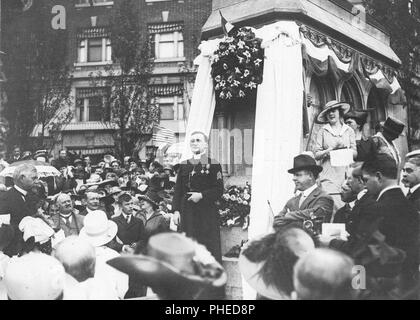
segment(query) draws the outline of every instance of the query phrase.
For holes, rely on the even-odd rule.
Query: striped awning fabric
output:
[[[160,85],[153,85],[151,88],[154,95],[158,97],[167,97],[181,95],[183,94],[183,85],[181,84],[164,84]]]
[[[109,93],[108,92],[109,89],[105,87],[91,87],[89,88],[77,88],[76,91],[76,96],[78,99],[81,98],[88,98],[101,96],[105,96]]]
[[[88,148],[84,148],[78,149],[80,148],[75,149],[71,148],[68,148],[69,151],[84,155],[95,155],[102,154],[111,153],[115,151],[115,147],[113,146],[107,146],[109,147],[94,148],[90,149]]]
[[[84,39],[101,38],[110,37],[110,32],[108,28],[104,27],[94,27],[90,28],[86,28],[82,29],[78,32],[77,37],[79,39]]]
[[[169,22],[167,23],[154,23],[148,24],[148,30],[150,34],[165,33],[173,32],[177,31],[179,32],[183,30],[183,22]]]

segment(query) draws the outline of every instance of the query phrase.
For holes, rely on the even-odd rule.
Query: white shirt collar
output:
[[[205,153],[204,151],[203,153],[197,154],[193,154],[193,158],[196,160],[200,160]]]
[[[19,192],[25,196],[26,196],[28,192],[22,189],[16,185],[14,185],[14,188]]]
[[[341,137],[348,129],[351,129],[348,125],[344,123],[342,126],[340,133],[337,135]],[[331,133],[332,135],[337,136],[336,132],[333,129],[330,124],[327,124],[324,126],[324,130],[325,129]]]
[[[319,185],[315,184],[313,186],[309,188],[302,192],[302,197],[306,197],[305,198],[309,196],[318,186]]]
[[[352,209],[353,209],[355,205],[356,201],[356,200],[349,203],[348,204],[351,210]]]
[[[400,189],[401,191],[401,187],[397,185],[395,185],[387,187],[381,191],[377,199],[377,201],[379,201],[383,194],[388,191],[394,189]]]
[[[127,215],[122,212],[121,213],[125,219],[126,221],[128,216],[129,217],[129,221],[131,221],[131,219],[132,215]]]
[[[410,187],[410,192],[413,194],[416,190],[420,188],[420,184],[417,184],[417,185],[411,188]]]
[[[361,199],[368,191],[367,189],[363,189],[363,190],[359,192],[357,196],[357,200],[361,200]]]

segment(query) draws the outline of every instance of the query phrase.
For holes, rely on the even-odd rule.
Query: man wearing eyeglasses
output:
[[[416,209],[420,212],[420,154],[413,157],[408,158],[402,170],[402,182],[405,187],[409,188],[407,195],[407,199],[414,205]]]
[[[194,157],[181,163],[179,167],[172,206],[174,211],[174,224],[178,226],[181,232],[185,232],[187,236],[196,240],[207,247],[207,248],[218,261],[221,262],[221,250],[219,220],[219,215],[215,202],[222,197],[224,187],[221,166],[216,160],[209,158],[207,151],[208,143],[208,138],[203,132],[192,132],[189,146]]]

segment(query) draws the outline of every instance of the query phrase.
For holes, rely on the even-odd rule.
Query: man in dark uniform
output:
[[[222,195],[224,189],[221,165],[213,159],[209,158],[206,151],[208,139],[204,133],[200,132],[195,132],[191,134],[190,147],[194,157],[181,163],[178,172],[173,201],[174,219],[174,223],[180,226],[180,231],[185,232],[187,236],[193,238],[205,246],[220,263],[221,261],[221,246],[220,237],[219,214],[215,203]]]

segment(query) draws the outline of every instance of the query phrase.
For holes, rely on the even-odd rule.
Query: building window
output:
[[[176,32],[156,34],[154,40],[155,45],[154,50],[154,55],[156,59],[180,58],[184,58],[184,49],[183,36],[181,32]]]
[[[109,105],[107,99],[107,90],[104,88],[97,89],[95,88],[80,88],[82,89],[77,89],[76,94],[77,99],[76,100],[76,111],[77,121],[80,122],[98,121],[105,122],[110,120],[109,111]]]
[[[160,97],[159,100],[159,105],[161,114],[160,119],[163,120],[182,120],[184,117],[183,106],[183,102],[182,97],[178,96],[173,96],[175,97]]]
[[[112,57],[111,42],[109,38],[93,38],[91,39],[86,39],[80,40],[79,44],[78,57],[78,62],[80,63],[111,62]]]

